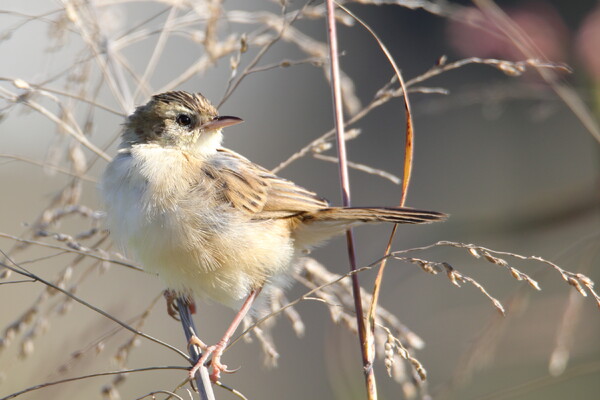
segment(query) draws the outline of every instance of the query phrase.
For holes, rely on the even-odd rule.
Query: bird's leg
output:
[[[176,292],[172,290],[168,289],[163,292],[163,294],[167,303],[167,311],[169,315],[173,318],[178,321],[180,320],[179,315],[179,311],[176,302],[178,296]],[[189,309],[191,314],[193,314],[196,312],[196,308],[195,303],[191,296],[186,296],[182,298],[184,298],[187,305]]]
[[[208,346],[197,337],[193,335],[189,342],[189,346],[196,345],[202,350],[202,354],[200,358],[188,374],[192,380],[200,367],[205,364],[211,354],[212,356],[210,363],[212,370],[210,378],[213,383],[217,382],[220,376],[221,372],[228,373],[232,373],[236,371],[228,370],[226,365],[220,363],[220,359],[223,352],[238,327],[251,308],[256,298],[260,292],[261,288],[252,291],[246,299],[241,308],[235,316],[232,322],[221,339],[216,345]]]

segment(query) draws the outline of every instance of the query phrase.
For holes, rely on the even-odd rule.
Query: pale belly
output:
[[[233,209],[219,210],[210,207],[197,196],[193,198],[185,195],[171,196],[162,202],[150,197],[147,182],[132,166],[132,157],[123,157],[110,164],[101,184],[101,188],[107,209],[108,224],[113,236],[125,249],[127,254],[140,262],[145,271],[159,275],[170,289],[215,301],[234,308],[239,306],[252,290],[266,285],[267,293],[269,284],[275,282],[279,285],[286,279],[296,256],[293,243],[285,220],[251,221],[247,216]],[[165,163],[163,154],[160,161]]]
[[[189,227],[176,226],[179,222],[172,222],[173,215],[161,215],[127,239],[129,247],[148,272],[158,274],[165,282],[168,288],[184,293],[212,300],[234,308],[238,307],[253,289],[266,286],[273,282],[280,284],[287,274],[295,256],[292,240],[285,235],[286,231],[274,221],[228,223],[221,226],[219,232],[195,230],[191,233]]]

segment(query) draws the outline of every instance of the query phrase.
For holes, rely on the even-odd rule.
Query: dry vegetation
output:
[[[0,365],[5,378],[0,390],[4,399],[26,396],[25,392],[42,392],[52,385],[69,385],[69,381],[103,376],[102,397],[115,400],[134,374],[149,374],[151,370],[172,369],[178,371],[169,388],[138,390],[139,398],[194,398],[185,382],[188,353],[158,339],[145,329],[147,318],[160,312],[161,293],[155,292],[146,307],[122,319],[115,316],[114,309],[97,308],[85,293],[101,274],[114,274],[115,269],[128,269],[140,274],[142,269],[114,248],[102,222],[103,214],[88,202],[98,175],[113,151],[109,150],[119,136],[117,126],[106,127],[107,116],[123,117],[154,93],[180,88],[217,67],[228,72],[222,98],[212,100],[220,105],[235,96],[239,87],[256,74],[307,64],[321,70],[328,81],[330,76],[327,37],[314,37],[300,28],[302,21],[325,23],[325,5],[320,2],[265,2],[263,10],[236,9],[222,1],[153,1],[142,19],[120,20],[119,12],[128,2],[67,0],[41,14],[1,10],[12,18],[10,26],[3,25],[0,35],[4,42],[35,25],[48,31],[47,46],[68,68],[45,69],[45,75],[27,80],[20,76],[0,76],[0,108],[2,115],[44,116],[47,130],[38,134],[52,136],[46,154],[35,159],[19,154],[0,154],[3,162],[33,164],[42,173],[65,175],[65,183],[48,198],[46,193],[37,193],[45,201],[20,232],[7,232],[0,226],[2,276],[0,298],[18,309],[19,316],[9,321],[3,317],[0,341]],[[582,295],[599,304],[600,298],[591,279],[582,273],[571,272],[544,258],[499,251],[468,243],[440,241],[421,247],[398,250],[394,248],[380,259],[345,275],[335,274],[310,257],[299,268],[295,278],[307,288],[303,295],[291,301],[282,293],[275,293],[269,314],[247,323],[241,338],[258,340],[269,364],[275,365],[280,353],[285,358],[286,349],[277,349],[271,333],[277,315],[284,314],[299,337],[309,330],[296,306],[303,302],[317,301],[326,307],[333,322],[357,332],[351,278],[369,270],[379,270],[387,260],[417,266],[431,275],[445,275],[454,286],[473,285],[503,315],[508,306],[493,296],[495,282],[481,282],[454,268],[452,260],[439,260],[430,251],[446,247],[478,259],[482,267],[488,262],[537,291],[543,288],[522,266],[523,261],[537,262]],[[421,9],[442,17],[482,27],[493,21],[523,54],[522,62],[472,57],[450,62],[443,56],[436,65],[399,85],[399,70],[369,101],[359,97],[355,82],[340,70],[341,97],[346,115],[346,141],[362,135],[361,121],[373,111],[398,98],[415,93],[446,93],[445,88],[427,85],[434,78],[471,64],[495,68],[516,79],[524,73],[536,74],[570,107],[593,136],[599,137],[596,122],[575,91],[561,79],[568,67],[545,59],[492,3],[477,1],[480,17],[465,19],[462,6],[432,1],[388,1],[410,9]],[[428,398],[426,365],[416,359],[425,342],[405,324],[395,310],[376,305],[370,318],[377,360],[398,383],[404,398]],[[19,362],[38,357],[39,347],[49,346],[52,330],[64,330],[63,337],[87,335],[85,347],[64,349],[71,354],[54,360],[39,359],[54,375],[32,373],[21,381],[11,374],[8,350],[18,348]],[[319,135],[273,168],[278,174],[300,159],[312,158],[337,163],[334,129]],[[154,77],[173,37],[191,47],[202,49],[165,82]],[[157,358],[153,367],[132,368],[129,361],[133,353],[142,351],[152,341],[184,358],[181,366],[166,366]],[[62,316],[69,313],[74,302],[81,303],[94,318],[111,320],[112,328],[106,331],[83,326],[60,326]],[[581,306],[565,310],[555,362],[558,372],[568,356],[571,320],[581,313]],[[456,380],[462,382],[473,373],[490,342],[483,340],[467,351]],[[78,364],[106,354],[105,344],[111,341],[110,354],[114,368],[88,375],[78,374]],[[408,183],[409,173],[397,174],[350,160],[347,167],[387,179],[394,184]],[[303,56],[271,62],[263,61],[275,45],[292,47]],[[337,8],[336,23],[355,29],[366,29],[349,14]],[[8,286],[34,286],[35,297],[23,296],[5,294]],[[372,288],[361,290],[365,313],[373,304]],[[152,50],[142,61],[131,49],[140,44],[151,46]],[[99,128],[111,133],[111,137],[90,134]],[[502,322],[491,319],[491,331]],[[59,258],[56,268],[45,267]],[[509,308],[520,296],[508,299]],[[2,135],[17,135],[3,128]],[[373,46],[384,45],[373,37]],[[377,1],[359,1],[364,4],[381,3]],[[100,397],[92,391],[87,398]],[[351,9],[353,2],[342,2]],[[256,362],[240,361],[243,365]]]

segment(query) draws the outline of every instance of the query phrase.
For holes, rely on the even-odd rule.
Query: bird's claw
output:
[[[175,320],[180,321],[179,313],[179,309],[177,305],[177,301],[178,295],[175,291],[167,289],[163,293],[167,303],[167,311],[170,316]],[[189,309],[191,314],[195,314],[196,308],[194,301],[191,297],[185,297],[185,301]]]
[[[189,374],[190,380],[193,380],[198,370],[205,364],[210,356],[211,358],[209,366],[212,370],[209,376],[210,376],[211,382],[217,383],[220,377],[221,373],[228,373],[228,374],[236,372],[239,368],[233,370],[229,370],[226,365],[221,363],[220,359],[227,344],[226,342],[221,341],[215,345],[208,346],[195,335],[189,339],[188,347],[194,345],[198,346],[202,351],[202,355],[195,365],[190,369]]]

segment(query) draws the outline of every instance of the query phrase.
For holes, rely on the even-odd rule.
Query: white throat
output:
[[[205,155],[211,155],[215,153],[221,146],[223,139],[222,131],[220,129],[218,130],[210,131],[202,133],[193,145],[193,146],[190,150],[196,155],[200,156]]]

